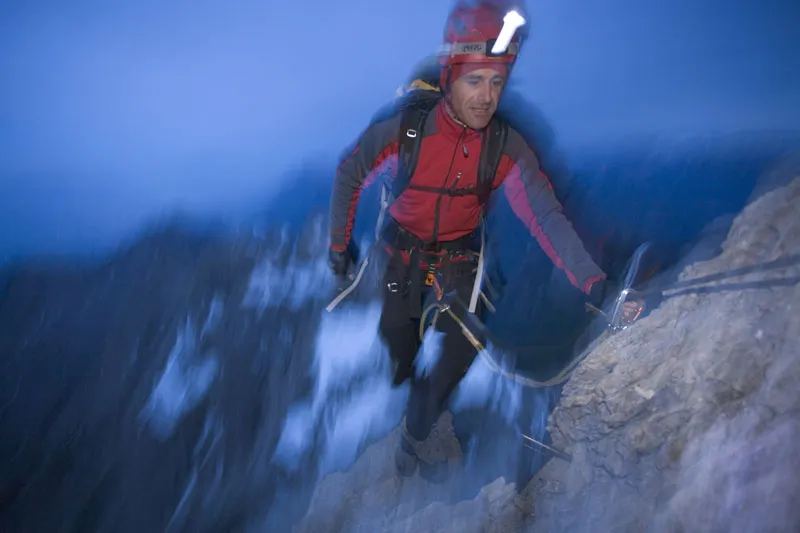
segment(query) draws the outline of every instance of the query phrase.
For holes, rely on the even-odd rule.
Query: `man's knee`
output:
[[[443,401],[447,400],[452,392],[467,374],[477,355],[477,349],[463,332],[460,325],[451,316],[441,316],[437,323],[437,330],[444,334],[439,361],[431,377],[433,381],[433,387],[438,390]]]
[[[415,329],[412,323],[408,323],[403,325],[395,325],[386,327],[380,326],[379,331],[382,339],[386,344],[392,359],[398,361],[410,361],[414,359],[419,348],[419,344],[415,335]]]
[[[420,346],[414,321],[409,317],[407,313],[403,314],[401,310],[393,309],[385,307],[380,319],[379,332],[381,337],[387,347],[392,364],[393,386],[399,386],[412,376],[414,372],[414,362]]]

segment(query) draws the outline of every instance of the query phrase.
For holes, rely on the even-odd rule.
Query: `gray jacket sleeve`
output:
[[[606,275],[590,256],[572,225],[562,212],[562,207],[556,198],[548,178],[541,170],[536,156],[519,133],[510,129],[504,153],[508,157],[504,165],[506,173],[503,179],[506,194],[512,209],[517,216],[525,225],[544,251],[557,267],[563,270],[572,284],[585,293],[590,294],[593,285],[597,282],[605,279]]]
[[[379,175],[387,171],[397,171],[398,137],[402,115],[398,113],[387,119],[372,123],[362,134],[349,154],[343,159],[338,168],[334,182],[330,205],[330,248],[339,251],[346,249],[351,237],[358,202],[362,188],[368,186]]]

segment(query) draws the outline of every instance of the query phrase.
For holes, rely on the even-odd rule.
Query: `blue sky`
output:
[[[386,101],[414,63],[437,47],[449,2],[364,0],[339,2],[173,1],[109,2],[80,0],[5,3],[0,9],[0,197],[0,257],[39,251],[58,252],[108,245],[152,216],[177,205],[196,212],[235,211],[239,205],[270,196],[284,174],[310,156],[333,157],[356,136],[375,109]],[[800,7],[788,0],[739,2],[705,1],[529,1],[531,35],[514,75],[526,93],[549,114],[563,146],[580,147],[640,133],[657,133],[668,137],[769,128],[800,129]]]

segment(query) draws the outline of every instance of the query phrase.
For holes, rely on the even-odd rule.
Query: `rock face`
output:
[[[552,458],[520,492],[500,477],[474,498],[452,503],[459,481],[457,477],[445,486],[432,488],[417,478],[401,481],[393,476],[391,458],[397,433],[372,446],[349,472],[330,475],[318,484],[309,513],[293,531],[348,531],[539,532],[654,531],[787,532],[800,530],[800,405],[800,222],[800,175],[787,185],[757,197],[736,217],[720,248],[714,224],[674,274],[653,280],[644,290],[661,304],[628,329],[604,340],[575,370],[548,422],[556,446],[570,451],[571,463]]]
[[[800,514],[791,504],[800,496],[800,481],[789,473],[800,469],[800,366],[796,346],[800,335],[800,211],[800,178],[788,186],[768,193],[747,207],[735,220],[720,254],[711,260],[696,263],[682,270],[676,289],[664,291],[664,303],[647,318],[601,345],[573,375],[551,420],[555,444],[571,448],[576,459],[567,469],[555,464],[548,465],[528,491],[537,530],[598,531],[791,531],[800,524]],[[547,486],[551,479],[560,479],[559,487]]]

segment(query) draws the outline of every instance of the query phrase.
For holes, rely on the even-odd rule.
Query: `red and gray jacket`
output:
[[[441,189],[477,187],[479,158],[482,140],[480,132],[459,125],[450,117],[441,101],[425,122],[417,163],[409,184],[423,189],[408,186],[390,207],[389,214],[401,227],[421,240],[435,242],[451,241],[472,233],[480,222],[482,206],[477,195],[449,196]],[[503,185],[512,210],[526,226],[555,265],[564,271],[572,284],[589,295],[593,283],[607,277],[590,257],[571,224],[564,216],[548,179],[540,169],[537,157],[517,131],[510,127],[493,185],[494,190]],[[396,177],[402,114],[399,112],[390,118],[373,123],[362,135],[353,152],[340,164],[334,183],[330,208],[331,248],[340,252],[346,248],[350,240],[361,190],[374,182],[378,176],[390,180]]]

